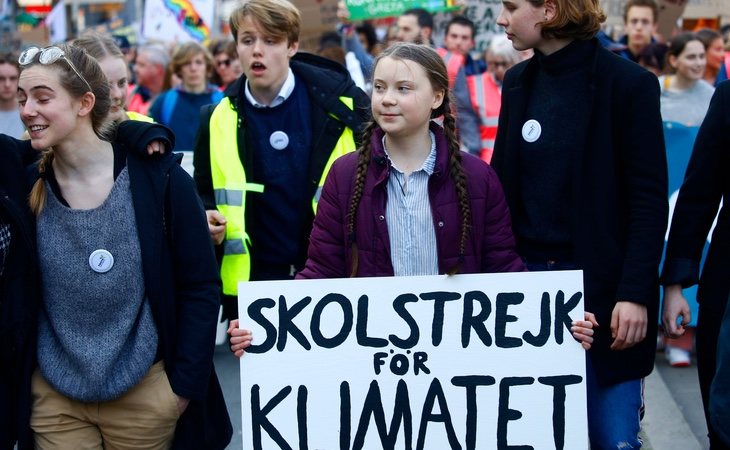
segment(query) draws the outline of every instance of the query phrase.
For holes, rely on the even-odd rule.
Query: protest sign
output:
[[[214,0],[146,0],[145,4],[142,34],[147,39],[159,39],[165,41],[171,41],[184,42],[192,40],[202,42],[210,38],[211,34],[211,26],[214,16]]]
[[[242,328],[252,329],[254,341],[241,361],[242,429],[244,449],[511,449],[587,449],[587,433],[584,350],[570,335],[571,321],[583,318],[582,272],[578,271],[470,275],[250,282],[239,284],[239,309]]]
[[[412,8],[423,8],[431,12],[445,11],[458,9],[453,0],[354,0],[346,0],[346,4],[349,12],[351,20],[359,20],[383,17],[399,16],[402,12]]]

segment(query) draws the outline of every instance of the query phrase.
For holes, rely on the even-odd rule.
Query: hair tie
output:
[[[38,177],[43,180],[47,180],[47,176],[46,171],[41,171],[38,173]]]

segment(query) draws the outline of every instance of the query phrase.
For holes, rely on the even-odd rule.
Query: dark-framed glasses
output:
[[[75,66],[70,59],[67,58],[64,51],[58,47],[52,46],[43,48],[35,47],[30,47],[21,53],[18,59],[18,64],[21,66],[26,66],[32,63],[39,54],[38,61],[43,65],[49,65],[54,63],[61,59],[65,60],[69,66],[76,74],[88,87],[89,91],[93,92],[91,86]]]
[[[231,63],[231,60],[229,59],[223,59],[221,60],[217,60],[216,62],[216,66],[219,67],[226,66],[224,67],[229,67]]]

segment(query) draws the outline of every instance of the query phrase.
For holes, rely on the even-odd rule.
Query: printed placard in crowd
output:
[[[431,12],[458,10],[460,8],[454,4],[454,0],[354,0],[346,0],[346,4],[349,12],[351,20],[361,20],[382,17],[398,16],[404,11],[413,8],[423,8]]]
[[[239,311],[242,327],[253,331],[253,344],[241,360],[242,430],[244,449],[533,449],[575,449],[588,448],[585,382],[585,352],[570,332],[571,321],[583,318],[582,271],[555,272],[254,282],[239,284]]]

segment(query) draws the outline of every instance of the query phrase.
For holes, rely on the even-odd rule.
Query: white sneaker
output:
[[[686,367],[690,366],[691,362],[690,357],[690,352],[686,350],[680,348],[674,347],[667,345],[665,349],[665,356],[669,364],[673,367]]]

